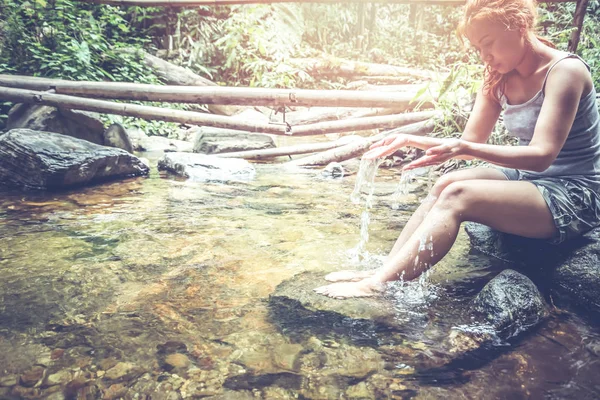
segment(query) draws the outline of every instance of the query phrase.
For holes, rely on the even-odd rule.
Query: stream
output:
[[[272,165],[256,164],[256,177],[249,182],[197,182],[181,180],[156,171],[155,163],[149,178],[123,180],[61,193],[2,193],[0,203],[0,398],[89,398],[340,399],[396,398],[401,399],[600,398],[600,330],[592,321],[566,310],[553,309],[550,317],[540,327],[483,354],[420,373],[416,365],[422,360],[443,359],[436,342],[486,282],[503,269],[502,263],[472,251],[464,231],[447,257],[416,282],[394,283],[386,294],[395,308],[402,332],[385,332],[360,328],[364,325],[330,326],[316,317],[294,322],[274,311],[269,299],[280,284],[305,271],[323,275],[340,269],[377,268],[430,185],[427,176],[406,177],[399,191],[400,170],[379,168],[374,183],[353,194],[356,174],[337,179],[323,177],[319,171],[284,171]]]

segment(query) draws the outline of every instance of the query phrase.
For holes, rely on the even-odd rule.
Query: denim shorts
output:
[[[509,180],[529,181],[535,185],[545,200],[551,212],[558,232],[554,238],[550,239],[551,243],[558,244],[583,234],[600,225],[600,193],[582,179],[575,177],[541,177],[529,174],[523,171],[514,169],[499,168]]]

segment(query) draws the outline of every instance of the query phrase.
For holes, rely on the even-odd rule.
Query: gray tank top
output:
[[[575,118],[565,143],[555,160],[549,168],[542,172],[521,171],[526,179],[532,179],[546,177],[574,178],[583,181],[596,191],[600,190],[600,117],[596,100],[596,92],[594,88],[580,99]],[[508,104],[506,98],[503,94],[500,99],[504,114],[504,123],[509,133],[519,139],[519,145],[528,145],[532,139],[535,127],[544,99],[544,91],[548,74],[557,63],[565,59],[574,57],[580,59],[590,71],[589,65],[575,54],[568,54],[551,65],[545,78],[541,90],[532,98],[523,104],[513,105]]]

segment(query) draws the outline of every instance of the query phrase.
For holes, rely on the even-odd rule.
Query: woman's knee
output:
[[[473,185],[464,181],[455,181],[448,184],[441,192],[436,203],[437,208],[454,212],[459,215],[465,215],[465,212],[469,209],[472,198],[471,194],[473,189]]]
[[[443,175],[438,179],[431,190],[431,194],[437,198],[441,195],[446,188],[451,184],[463,180],[458,172],[460,171],[456,171]]]

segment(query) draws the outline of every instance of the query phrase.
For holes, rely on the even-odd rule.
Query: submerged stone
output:
[[[484,321],[492,327],[499,337],[505,340],[516,336],[541,322],[548,314],[543,298],[534,283],[527,277],[513,270],[508,269],[503,271],[488,283],[474,299],[472,305],[472,312],[482,317]]]
[[[285,317],[287,315],[291,318],[304,312],[308,312],[312,314],[308,319],[318,323],[317,314],[326,320],[329,316],[332,321],[337,318],[347,318],[355,321],[347,321],[357,324],[364,323],[368,325],[380,325],[390,327],[400,327],[399,323],[395,317],[394,307],[390,302],[380,297],[354,298],[339,300],[318,294],[313,291],[314,288],[328,284],[323,278],[323,273],[306,272],[297,275],[281,283],[270,297],[270,305],[275,312],[282,311],[281,316]]]
[[[40,132],[27,129],[14,129],[0,137],[0,184],[9,187],[31,189],[54,190],[95,183],[109,179],[131,176],[147,175],[149,171],[148,167],[137,158],[124,150],[97,145],[87,141],[60,134],[48,132]]]
[[[165,154],[158,162],[158,168],[196,181],[247,181],[252,180],[255,174],[255,169],[250,163],[243,159],[225,158],[221,158],[214,156],[178,152]]]

